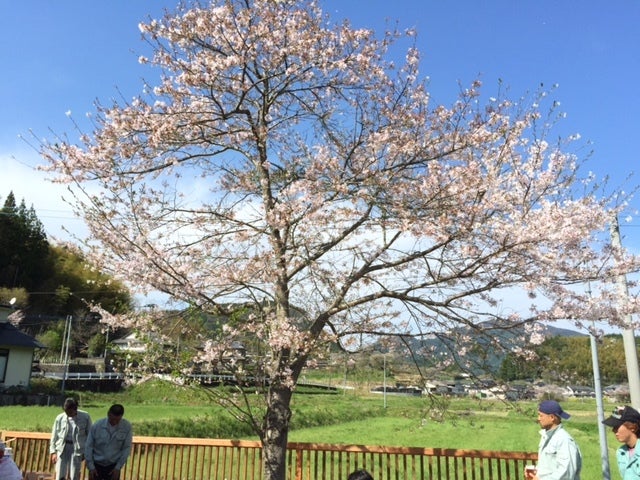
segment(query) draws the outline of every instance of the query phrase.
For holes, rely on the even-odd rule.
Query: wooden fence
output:
[[[536,461],[537,453],[402,447],[289,443],[287,456],[287,479],[292,480],[345,480],[351,471],[364,468],[371,472],[376,480],[522,480],[525,465]],[[122,472],[121,480],[257,480],[261,478],[261,443],[257,441],[134,436],[131,456]],[[53,470],[49,462],[49,433],[3,431],[0,436],[13,450],[14,460],[23,471],[49,472]],[[82,480],[89,479],[86,470],[82,474]]]

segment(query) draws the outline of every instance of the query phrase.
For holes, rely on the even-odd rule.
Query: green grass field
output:
[[[294,395],[292,426],[290,441],[347,444],[430,447],[517,451],[536,451],[539,438],[535,402],[521,402],[515,405],[493,400],[456,399],[450,402],[442,415],[426,398],[388,395],[385,409],[382,396],[370,394],[341,393],[322,395]],[[125,417],[132,422],[136,435],[256,439],[247,428],[239,425],[224,409],[212,403],[206,396],[154,384],[125,393],[112,395],[79,394],[81,406],[95,419],[105,417],[109,404],[117,402],[125,404]],[[596,406],[594,400],[566,400],[562,405],[573,417],[564,424],[580,446],[584,459],[583,478],[588,480],[602,478]],[[0,408],[0,430],[49,431],[54,418],[61,411],[60,407],[38,407],[4,406]],[[607,432],[610,459],[615,459],[614,452],[618,445],[612,433]],[[617,466],[611,461],[611,478],[618,478]],[[614,406],[606,404],[605,411],[609,411]]]

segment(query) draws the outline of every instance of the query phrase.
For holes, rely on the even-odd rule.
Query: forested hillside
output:
[[[88,264],[79,250],[70,245],[58,245],[50,243],[44,228],[33,207],[28,207],[24,198],[18,203],[12,191],[5,198],[0,214],[0,304],[8,305],[11,299],[15,299],[13,307],[20,310],[19,321],[21,330],[43,339],[45,344],[54,349],[60,344],[65,318],[70,315],[74,318],[74,336],[75,354],[85,354],[91,343],[98,343],[102,334],[97,317],[90,313],[88,304],[99,304],[107,311],[115,313],[125,312],[131,308],[132,298],[126,286]]]

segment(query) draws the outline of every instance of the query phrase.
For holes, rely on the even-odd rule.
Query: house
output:
[[[121,338],[113,340],[111,344],[117,351],[129,353],[144,353],[148,351],[151,345],[156,345],[168,348],[172,345],[169,339],[158,333],[154,332],[146,333],[142,333],[135,331]]]
[[[146,351],[148,346],[149,341],[139,338],[139,334],[136,332],[132,332],[124,337],[116,339],[111,342],[114,347],[121,351],[129,353],[133,352],[136,353],[142,353]]]
[[[0,391],[10,387],[28,387],[30,383],[31,373],[35,349],[46,348],[34,338],[22,332],[16,327],[9,322],[8,317],[14,310],[9,306],[4,306],[0,305]]]

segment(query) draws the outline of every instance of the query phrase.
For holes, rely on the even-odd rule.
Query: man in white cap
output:
[[[6,446],[4,442],[0,441],[0,479],[5,480],[22,480],[22,473],[13,460],[10,456],[5,456],[5,452]]]
[[[582,465],[582,457],[578,446],[573,438],[562,426],[562,419],[567,419],[571,416],[563,410],[558,402],[553,400],[547,400],[540,403],[538,410],[538,422],[542,428],[538,452],[538,460],[537,469],[525,469],[525,479],[530,480],[580,480],[580,473]]]

